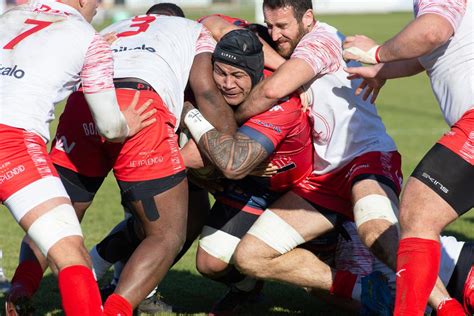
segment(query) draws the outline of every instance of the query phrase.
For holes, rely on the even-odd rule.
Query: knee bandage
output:
[[[385,196],[377,194],[373,194],[364,197],[360,199],[355,203],[354,208],[354,215],[356,226],[359,227],[364,223],[373,220],[386,220],[398,226],[398,222],[399,210],[396,204],[391,201],[390,199]]]
[[[233,255],[237,246],[240,241],[240,239],[225,232],[208,226],[204,226],[201,235],[199,242],[199,246],[209,254],[214,257],[219,259],[227,263],[230,263]]]
[[[281,254],[287,253],[301,244],[305,242],[304,238],[290,225],[287,223],[275,213],[267,209],[258,219],[253,225],[247,233],[250,234],[261,240]]]
[[[71,236],[83,236],[79,222],[73,207],[68,204],[62,204],[42,215],[31,225],[27,232],[30,237],[40,249],[42,253],[46,256],[50,248],[61,239]]]

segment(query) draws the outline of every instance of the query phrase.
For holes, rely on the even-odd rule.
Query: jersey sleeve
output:
[[[110,45],[105,41],[101,35],[97,34],[96,33],[87,51],[84,64],[80,76],[81,76],[83,91],[87,94],[91,94],[101,92],[107,90],[114,89],[113,78],[113,59]]]
[[[296,48],[291,57],[292,58],[297,58],[302,59],[310,65],[314,72],[315,76],[334,72],[338,70],[341,65],[340,61],[342,57],[342,45],[332,34],[323,30],[321,31],[316,29],[305,35]]]
[[[253,117],[240,127],[238,131],[253,140],[261,144],[269,154],[273,153],[278,145],[285,139],[292,129],[301,123],[301,118],[303,117],[301,103],[297,97],[292,97],[280,102],[269,110]]]
[[[196,55],[207,52],[212,53],[214,52],[216,46],[216,42],[212,36],[211,32],[206,28],[207,27],[202,26],[196,45]]]
[[[416,17],[426,14],[436,14],[441,16],[445,18],[452,26],[455,31],[456,31],[460,24],[466,11],[467,5],[467,0],[415,0],[415,13]]]

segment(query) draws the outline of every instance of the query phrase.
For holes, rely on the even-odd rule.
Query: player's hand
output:
[[[144,103],[136,110],[139,98],[141,92],[137,91],[134,96],[129,106],[124,110],[122,112],[127,122],[129,128],[129,132],[128,137],[132,137],[143,129],[155,123],[156,122],[156,118],[152,116],[158,111],[154,108],[148,111],[147,110],[154,101],[150,99]]]
[[[261,163],[250,172],[249,175],[261,177],[271,177],[276,174],[277,174],[278,171],[278,167],[272,164],[267,161],[264,161]]]
[[[363,35],[357,35],[353,36],[348,36],[343,43],[343,56],[345,60],[353,60],[361,62],[367,64],[376,64],[380,62],[379,60],[378,51],[379,46],[376,42],[369,38]]]
[[[180,152],[183,158],[185,167],[190,168],[197,169],[205,167],[205,165],[204,160],[194,140],[195,139],[190,138],[185,145],[181,148]]]
[[[111,33],[108,33],[104,35],[103,36],[104,40],[110,45],[118,39],[117,34],[118,33],[113,32],[109,32]]]
[[[378,64],[378,65],[363,67],[352,67],[344,68],[345,71],[349,73],[348,79],[353,80],[362,79],[362,81],[356,89],[355,91],[355,95],[358,96],[364,91],[362,98],[365,102],[370,96],[370,102],[373,104],[377,98],[381,88],[382,88],[386,81],[387,80],[378,77],[379,70],[383,67],[383,64]]]
[[[302,111],[305,112],[312,106],[313,101],[313,97],[312,90],[308,88],[306,88],[300,87],[297,92],[299,93],[300,98],[302,105]]]

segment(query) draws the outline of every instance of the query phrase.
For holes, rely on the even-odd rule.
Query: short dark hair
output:
[[[301,20],[306,11],[310,9],[312,10],[313,8],[312,1],[310,0],[264,0],[263,3],[263,7],[267,7],[271,9],[277,9],[287,7],[291,7],[294,9],[294,13],[297,20]]]
[[[247,28],[256,34],[269,45],[274,49],[276,50],[277,46],[275,42],[274,42],[269,34],[268,29],[266,26],[260,24],[254,23],[251,24],[247,26]]]
[[[171,3],[160,3],[152,6],[146,13],[147,14],[157,14],[170,16],[185,17],[185,15],[183,11],[180,7],[175,4]]]

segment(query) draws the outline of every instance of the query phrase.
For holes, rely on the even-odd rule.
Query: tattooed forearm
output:
[[[248,174],[265,159],[268,155],[267,151],[257,142],[240,133],[236,133],[235,136],[226,135],[215,130],[211,130],[204,135],[199,142],[199,146],[218,169],[220,169],[225,176],[232,179],[239,179],[244,177]]]

